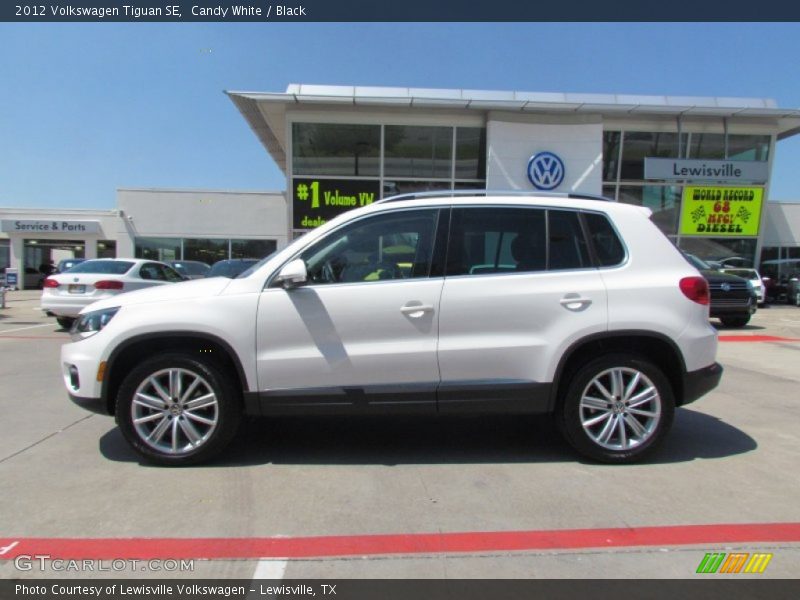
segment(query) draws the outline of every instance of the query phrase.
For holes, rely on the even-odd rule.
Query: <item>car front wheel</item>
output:
[[[556,417],[564,437],[577,451],[593,460],[609,463],[629,463],[640,459],[654,449],[666,435],[672,423],[675,405],[672,389],[664,374],[653,364],[634,355],[616,354],[595,359],[587,363],[574,374],[560,405]]]
[[[242,418],[241,396],[225,371],[211,360],[186,354],[160,354],[146,361],[130,372],[121,385],[117,399],[116,410],[117,420],[124,437],[141,456],[158,464],[174,466],[197,464],[208,460],[220,453],[236,435]]]

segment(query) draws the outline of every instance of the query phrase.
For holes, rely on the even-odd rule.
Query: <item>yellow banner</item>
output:
[[[758,236],[764,191],[762,187],[696,186],[684,186],[679,235],[720,236]]]

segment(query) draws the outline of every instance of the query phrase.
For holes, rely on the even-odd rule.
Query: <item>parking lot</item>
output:
[[[169,577],[254,578],[434,578],[578,578],[693,577],[706,552],[761,552],[774,554],[762,577],[796,577],[800,571],[800,496],[799,457],[800,307],[782,306],[761,309],[745,329],[721,331],[719,359],[726,370],[719,388],[678,413],[668,442],[651,460],[632,466],[604,466],[583,461],[563,442],[545,418],[377,419],[285,419],[248,421],[240,439],[222,459],[204,467],[168,469],[140,463],[110,418],[88,413],[68,401],[59,371],[59,349],[69,335],[38,311],[38,292],[11,292],[0,315],[0,560],[0,577],[84,577],[92,573],[20,569],[11,558],[21,553],[111,560],[147,556],[196,559],[191,570],[168,572]],[[127,567],[101,576],[160,577],[163,573]]]

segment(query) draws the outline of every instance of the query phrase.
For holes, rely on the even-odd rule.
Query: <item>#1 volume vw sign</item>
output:
[[[548,191],[555,189],[563,182],[565,174],[565,168],[562,160],[554,153],[547,151],[535,153],[529,160],[527,168],[527,174],[530,181],[536,189]]]

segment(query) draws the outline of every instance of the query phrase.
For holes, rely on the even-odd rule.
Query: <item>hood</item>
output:
[[[101,309],[128,305],[150,303],[166,301],[187,300],[202,297],[214,296],[219,294],[229,285],[232,280],[224,277],[214,277],[211,278],[191,280],[172,284],[157,286],[115,295],[91,304],[80,312],[84,313]]]
[[[700,270],[702,276],[710,283],[722,283],[727,282],[731,283],[742,282],[746,282],[747,280],[737,276],[713,270]]]

